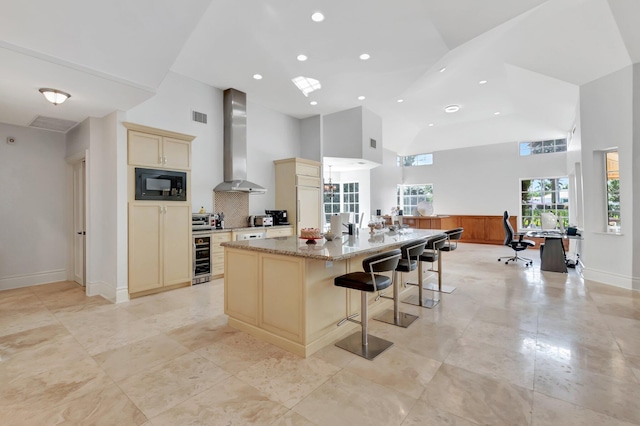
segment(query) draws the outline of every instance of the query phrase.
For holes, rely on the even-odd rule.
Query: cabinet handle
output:
[[[163,158],[164,157],[160,156],[159,155],[158,164],[163,164]]]
[[[167,158],[165,155],[163,158],[163,164],[166,165],[167,163]]]

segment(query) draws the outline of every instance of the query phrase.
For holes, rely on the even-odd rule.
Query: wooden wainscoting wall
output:
[[[502,245],[505,237],[503,225],[503,216],[475,215],[440,215],[431,217],[427,216],[403,216],[402,222],[410,227],[422,229],[440,229],[445,230],[463,227],[464,229],[461,240],[463,242],[489,244]],[[514,230],[517,229],[517,216],[510,216],[509,220]],[[389,224],[391,219],[388,215],[385,218]]]

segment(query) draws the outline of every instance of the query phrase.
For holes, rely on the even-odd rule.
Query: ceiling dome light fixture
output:
[[[262,75],[258,74],[254,74],[253,77],[253,78],[257,80],[261,80],[263,78]]]
[[[442,67],[439,71],[440,73],[444,73],[442,72],[446,71],[446,67]]]
[[[324,21],[325,17],[324,16],[321,12],[315,12],[311,15],[311,19],[315,22],[320,22]]]
[[[429,123],[428,126],[430,127],[434,127],[434,123]]]
[[[65,92],[56,89],[48,88],[42,88],[38,91],[43,94],[48,101],[55,105],[61,104],[71,97],[71,95]]]
[[[478,83],[478,84],[483,85],[487,83],[487,80],[480,80]]]
[[[362,100],[366,99],[365,96],[361,96],[363,95],[359,96],[358,95],[358,100]]]
[[[404,102],[404,99],[396,99],[398,100],[395,102],[400,103]]]
[[[502,113],[500,111],[496,111],[495,113],[494,111],[494,115],[499,115]]]
[[[366,60],[370,59],[370,55],[368,53],[364,53],[359,56],[359,58],[362,60]]]
[[[301,62],[303,62],[307,60],[309,58],[306,55],[302,54],[301,54],[297,56],[297,60]]]
[[[444,108],[444,111],[448,113],[454,113],[459,111],[461,106],[453,104],[455,105],[449,105]]]
[[[312,101],[311,100],[310,105],[314,106],[318,104],[318,102],[316,101]]]

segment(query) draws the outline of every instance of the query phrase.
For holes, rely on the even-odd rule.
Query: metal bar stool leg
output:
[[[402,302],[406,303],[424,307],[430,309],[434,308],[438,304],[440,300],[435,298],[435,292],[434,297],[430,299],[425,297],[423,289],[429,289],[423,286],[423,262],[421,261],[418,265],[418,295],[411,295]]]
[[[442,284],[442,253],[443,252],[439,251],[438,256],[438,268],[437,273],[438,277],[438,281],[437,285],[435,284],[427,284],[426,289],[431,290],[437,292],[445,293],[449,294],[454,292],[456,289],[456,287],[443,285]]]
[[[373,318],[376,320],[388,323],[394,325],[406,328],[419,318],[418,316],[402,312],[399,311],[399,284],[397,278],[397,271],[393,271],[393,285],[394,287],[393,292],[394,306],[393,310],[387,310]]]
[[[354,333],[336,343],[336,346],[346,350],[369,360],[372,360],[387,349],[393,345],[393,343],[375,336],[368,334],[368,306],[367,293],[361,290],[361,332]]]

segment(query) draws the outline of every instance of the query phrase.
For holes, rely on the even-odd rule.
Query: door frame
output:
[[[85,288],[85,292],[88,296],[88,249],[89,245],[87,229],[89,229],[89,217],[88,213],[89,207],[89,187],[88,183],[89,171],[89,150],[85,150],[66,158],[68,174],[68,204],[70,213],[68,216],[68,264],[67,279],[75,283],[75,236],[77,231],[75,228],[74,218],[76,203],[74,188],[75,183],[74,170],[78,163],[84,162],[84,180],[83,197],[84,204],[83,208],[84,222],[84,229],[85,233],[83,241],[82,255],[83,261],[83,285]]]

